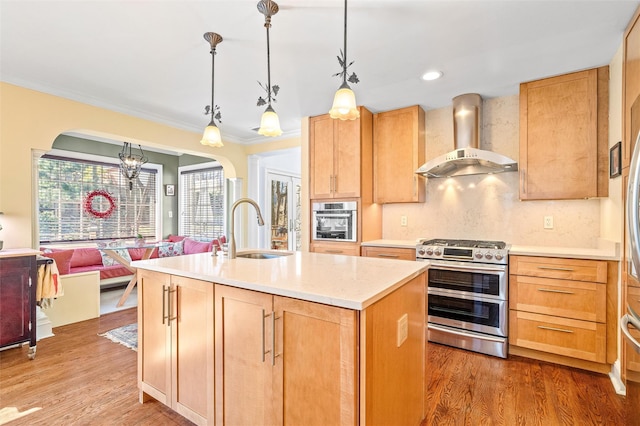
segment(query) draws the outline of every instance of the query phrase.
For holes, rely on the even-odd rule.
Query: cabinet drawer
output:
[[[606,322],[606,285],[590,282],[563,280],[525,276],[510,275],[510,307],[517,310],[587,321],[596,321],[602,323]]]
[[[381,247],[362,247],[361,251],[361,255],[365,257],[372,257],[405,260],[409,260],[416,261],[416,252],[415,248],[403,248]]]
[[[338,243],[330,244],[325,244],[311,243],[310,246],[310,252],[343,255],[360,256],[360,248],[359,244]]]
[[[565,280],[586,281],[603,283],[607,283],[607,261],[560,258],[534,257],[526,256],[510,256],[510,264],[509,262],[510,273],[514,275],[520,275],[533,276]]]
[[[594,362],[606,363],[606,324],[569,319],[546,315],[510,310],[510,334],[509,339],[511,344],[517,346],[554,354],[567,356]]]

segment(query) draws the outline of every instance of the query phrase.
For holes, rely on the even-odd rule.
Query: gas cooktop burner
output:
[[[496,249],[503,249],[506,247],[506,243],[501,241],[493,241],[471,240],[460,240],[438,239],[434,239],[430,240],[422,241],[422,245],[438,246],[447,247],[462,247],[473,248]]]

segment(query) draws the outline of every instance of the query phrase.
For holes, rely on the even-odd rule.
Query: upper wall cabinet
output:
[[[629,24],[624,36],[623,43],[623,54],[624,58],[623,67],[623,162],[622,168],[625,168],[629,166],[634,145],[637,138],[640,127],[640,6]]]
[[[606,197],[608,193],[608,98],[609,70],[608,66],[520,84],[520,200],[581,199],[595,197]]]
[[[310,165],[310,199],[340,198],[360,198],[370,202],[372,195],[372,113],[363,107],[359,107],[360,113],[360,119],[344,121],[330,118],[328,114],[309,118]]]
[[[418,105],[410,107],[374,114],[374,203],[392,203],[425,202],[425,180],[416,175],[415,171],[424,163],[425,151],[425,114],[423,109]]]

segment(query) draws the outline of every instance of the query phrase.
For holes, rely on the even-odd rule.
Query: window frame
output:
[[[39,245],[45,244],[50,245],[66,244],[65,241],[46,243],[41,243],[39,213],[40,209],[39,202],[39,189],[40,185],[38,164],[40,159],[46,155],[60,157],[68,159],[89,162],[94,162],[106,164],[112,164],[116,167],[119,167],[120,162],[118,158],[109,157],[86,153],[57,149],[53,149],[42,153],[36,158],[34,158],[34,180],[35,188],[34,195],[35,201],[34,218],[37,231],[35,238]],[[155,170],[156,174],[156,184],[155,195],[156,199],[155,224],[155,235],[158,240],[162,238],[162,233],[163,189],[163,165],[155,163],[146,163],[143,168]],[[91,243],[100,240],[76,240],[68,242],[74,244]]]
[[[228,206],[228,197],[227,178],[222,164],[215,160],[206,162],[178,167],[178,231],[179,235],[183,235],[184,223],[185,204],[184,203],[187,192],[183,185],[182,177],[184,172],[196,172],[200,170],[215,168],[221,168],[223,172],[223,206],[222,210],[223,222],[223,235],[227,236],[228,230],[227,214]],[[189,235],[195,237],[203,237],[200,235]],[[213,237],[216,238],[220,236],[218,235]]]

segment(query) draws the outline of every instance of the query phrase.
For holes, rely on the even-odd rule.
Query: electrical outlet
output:
[[[404,313],[397,321],[397,347],[399,347],[407,340],[408,336],[408,314]]]
[[[402,216],[401,217],[401,226],[406,227],[408,223],[407,217],[408,216],[404,215]]]
[[[544,216],[544,229],[553,229],[554,227],[554,223],[553,216]]]

